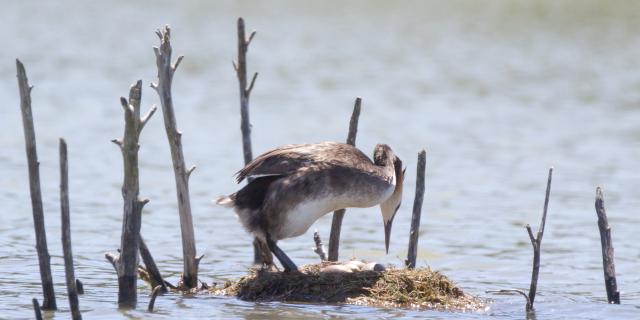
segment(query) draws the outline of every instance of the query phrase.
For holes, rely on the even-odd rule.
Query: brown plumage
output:
[[[401,161],[387,145],[376,145],[373,161],[355,147],[344,143],[326,142],[316,144],[287,145],[267,152],[259,156],[236,174],[237,181],[249,180],[248,184],[237,192],[217,200],[218,204],[234,208],[244,227],[250,232],[267,243],[271,240],[274,247],[277,240],[301,235],[321,216],[332,211],[348,207],[370,207],[380,203],[385,224],[390,228],[391,222],[400,203],[403,175]]]

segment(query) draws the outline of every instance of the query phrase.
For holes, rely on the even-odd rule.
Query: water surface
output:
[[[31,83],[48,241],[60,311],[45,316],[58,319],[69,318],[60,242],[57,138],[66,137],[69,147],[72,235],[77,277],[84,281],[86,293],[79,300],[86,319],[141,318],[242,318],[250,319],[347,318],[524,318],[522,297],[486,295],[485,290],[529,287],[532,250],[523,225],[540,223],[548,167],[555,167],[536,306],[538,319],[638,318],[640,303],[639,245],[640,171],[640,79],[637,62],[640,55],[640,4],[621,1],[453,1],[443,2],[325,1],[321,3],[228,1],[176,3],[168,1],[56,2],[5,2],[0,13],[0,94],[4,102],[0,110],[0,270],[0,317],[11,319],[32,318],[31,297],[41,297],[14,62],[17,56],[25,62]],[[364,97],[357,144],[368,155],[379,141],[390,144],[408,166],[404,204],[396,217],[389,256],[384,254],[382,222],[377,208],[348,210],[343,226],[342,256],[400,265],[405,258],[415,180],[416,154],[427,149],[427,179],[418,264],[443,271],[469,293],[495,299],[487,311],[471,314],[428,312],[335,305],[252,303],[224,297],[168,295],[158,298],[156,314],[143,312],[149,290],[140,282],[140,311],[117,311],[117,279],[103,253],[118,248],[122,215],[120,151],[109,141],[123,134],[123,114],[118,99],[136,79],[144,80],[143,110],[159,101],[148,85],[156,75],[152,46],[158,43],[153,31],[167,23],[172,24],[174,53],[186,55],[174,79],[174,100],[187,163],[198,165],[190,184],[198,253],[204,254],[199,277],[209,283],[242,277],[251,260],[250,239],[231,212],[211,205],[213,197],[236,190],[232,176],[242,165],[237,85],[231,63],[236,51],[235,18],[245,16],[248,29],[259,30],[249,50],[249,70],[260,72],[251,100],[254,154],[282,144],[345,139],[354,97]],[[174,283],[182,270],[177,209],[171,161],[160,112],[144,129],[140,142],[141,195],[151,200],[143,212],[143,233],[162,272]],[[607,305],[594,203],[595,187],[603,186],[613,235],[622,305]],[[327,241],[331,216],[324,217],[303,236],[281,242],[283,248],[299,265],[318,261],[311,248],[314,229]]]

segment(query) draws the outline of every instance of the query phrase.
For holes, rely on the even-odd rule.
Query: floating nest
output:
[[[250,274],[234,282],[228,281],[224,286],[210,289],[213,294],[235,296],[246,301],[277,301],[323,303],[341,303],[385,307],[399,307],[417,309],[430,309],[460,311],[476,311],[485,308],[485,303],[480,299],[466,294],[444,275],[429,268],[423,268],[411,270],[390,268],[384,271],[367,270],[352,272],[327,272],[323,269],[332,264],[325,262],[324,263],[304,266],[297,272],[286,273],[261,269],[252,269]]]

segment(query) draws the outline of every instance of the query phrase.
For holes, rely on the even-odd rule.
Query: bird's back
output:
[[[364,169],[374,163],[363,153],[358,149],[348,144],[335,142],[323,142],[314,144],[302,144],[286,145],[267,152],[257,157],[236,174],[237,181],[240,182],[246,178],[257,177],[271,175],[280,175],[284,176],[292,174],[299,169],[306,167],[329,165],[333,165]]]

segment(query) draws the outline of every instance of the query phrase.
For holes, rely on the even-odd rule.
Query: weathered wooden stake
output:
[[[172,48],[170,42],[170,28],[167,24],[162,30],[155,31],[160,40],[160,47],[154,47],[158,74],[158,82],[150,85],[158,93],[161,103],[165,127],[170,147],[176,184],[182,241],[183,257],[183,274],[179,286],[188,289],[198,287],[198,266],[202,256],[196,257],[195,237],[190,203],[189,188],[188,184],[189,178],[195,167],[186,168],[182,147],[181,138],[182,134],[177,128],[172,99],[171,87],[174,74],[184,56],[179,56],[173,65],[171,60]]]
[[[130,87],[129,100],[121,96],[121,104],[124,111],[125,125],[124,136],[122,140],[115,139],[111,141],[120,147],[123,158],[123,179],[122,194],[124,202],[123,211],[123,222],[119,257],[107,252],[105,256],[114,266],[117,272],[119,289],[118,296],[118,303],[120,308],[135,308],[137,303],[137,276],[139,241],[139,237],[141,226],[141,213],[144,206],[149,200],[139,198],[139,174],[138,161],[139,139],[140,134],[145,125],[156,110],[155,105],[141,118],[140,113],[142,82],[140,80]]]
[[[537,233],[537,237],[534,237],[531,226],[527,223],[526,228],[530,238],[534,253],[533,262],[531,283],[528,298],[529,296],[527,311],[532,311],[537,288],[537,284],[540,266],[541,244],[545,226],[548,207],[552,177],[553,167],[549,168],[548,178],[542,219]]]
[[[246,37],[244,20],[240,17],[237,21],[238,57],[237,64],[234,60],[233,65],[239,84],[242,141],[244,162],[246,165],[252,161],[251,128],[249,106],[250,95],[258,75],[257,71],[253,74],[250,84],[247,80],[247,61],[246,56],[250,44],[257,31],[252,31],[248,39]],[[254,253],[254,264],[262,264],[267,260],[272,261],[272,258],[264,259],[265,255],[271,256],[271,252],[262,248],[266,247],[260,243],[257,238],[253,240]]]
[[[597,186],[596,193],[595,207],[598,219],[598,224],[601,241],[603,265],[605,284],[608,302],[615,304],[620,304],[620,294],[617,287],[617,282],[615,273],[614,254],[614,250],[611,237],[611,229],[609,225],[604,205],[603,193],[601,188]]]
[[[334,212],[332,220],[329,243],[329,248],[328,261],[337,261],[339,257],[339,247],[341,228],[343,218],[346,211],[345,209],[341,209]],[[348,144],[355,146],[358,124],[361,108],[361,98],[357,97],[355,101],[353,112],[350,120],[349,129],[347,140]]]
[[[40,273],[43,292],[43,300],[42,309],[47,310],[56,310],[57,307],[51,272],[50,261],[50,256],[48,251],[42,200],[40,185],[39,164],[37,153],[35,134],[31,106],[31,91],[33,87],[29,85],[24,65],[16,58],[17,75],[20,95],[20,105],[22,116],[28,165],[30,192],[36,240],[36,248],[38,256]]]
[[[421,213],[425,189],[425,178],[426,156],[426,151],[422,150],[418,155],[416,189],[414,200],[409,243],[407,259],[405,262],[407,268],[413,269],[416,265],[418,242],[420,225]]]
[[[70,215],[68,189],[68,172],[67,145],[64,139],[61,138],[59,142],[60,166],[60,175],[61,179],[60,186],[61,213],[62,241],[65,269],[65,273],[66,283],[70,307],[72,314],[72,319],[76,320],[83,319],[79,310],[78,293],[77,295],[72,249],[71,244]]]

